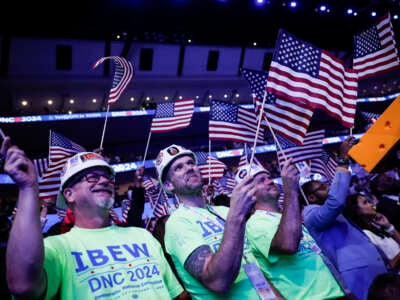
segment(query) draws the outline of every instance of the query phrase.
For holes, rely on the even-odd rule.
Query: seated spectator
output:
[[[368,300],[400,300],[400,274],[379,274],[374,280],[369,288],[368,296]]]
[[[400,234],[388,220],[384,215],[377,212],[373,208],[373,204],[368,201],[367,197],[362,194],[357,194],[347,197],[344,213],[345,216],[359,226],[375,245],[380,248],[391,262],[393,268],[400,268]]]

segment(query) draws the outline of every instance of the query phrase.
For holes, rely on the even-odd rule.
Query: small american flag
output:
[[[325,150],[322,150],[322,155],[318,158],[312,159],[311,162],[311,173],[315,174],[319,174],[325,177],[325,178],[329,184],[331,184],[333,180],[336,171],[337,163],[335,159]]]
[[[207,152],[195,152],[195,154],[197,158],[198,165],[203,180],[216,179],[222,178],[227,167],[224,163],[206,153]]]
[[[145,189],[145,196],[150,203],[151,206],[153,210],[153,215],[156,217],[160,217],[165,215],[169,215],[169,209],[168,198],[164,191],[159,184],[160,183],[155,184],[156,181],[151,179],[151,178],[146,176],[143,181],[143,185]]]
[[[47,158],[42,158],[34,159],[33,162],[36,173],[39,179],[40,178],[41,178],[47,169],[48,167],[48,158],[46,157]]]
[[[400,63],[392,26],[389,13],[378,20],[377,23],[365,30],[361,33],[354,36],[354,52],[353,67],[358,73],[359,79],[362,79],[389,71],[399,67]]]
[[[281,99],[297,103],[298,102],[305,103],[315,108],[319,108],[323,110],[331,116],[341,121],[344,126],[352,128],[354,123],[358,85],[358,77],[356,71],[345,67],[343,62],[326,51],[318,48],[309,43],[299,39],[284,30],[280,30],[267,80],[267,91],[272,93]]]
[[[39,183],[39,200],[56,197],[61,184],[60,178],[60,174],[65,163],[68,159],[77,153],[86,151],[83,147],[77,144],[60,134],[50,130],[49,158],[49,164],[47,169],[45,173],[41,179]]]
[[[108,105],[116,103],[132,79],[134,74],[134,69],[132,63],[126,59],[122,57],[116,56],[105,57],[101,58],[94,64],[93,69],[95,68],[106,60],[109,59],[113,60],[116,63],[114,64],[115,68],[112,86],[109,93],[108,101]]]
[[[194,98],[179,100],[174,102],[170,102],[162,103],[158,104],[155,115],[152,121],[151,128],[151,132],[167,132],[188,127],[190,124],[193,115],[194,109]]]
[[[371,124],[375,123],[376,121],[380,116],[381,115],[377,113],[367,112],[361,112],[361,115],[364,120],[368,125]]]
[[[278,135],[277,134],[277,138],[279,142],[282,147],[284,154],[279,149],[277,152],[278,158],[278,162],[281,169],[285,161],[285,154],[288,159],[292,157],[292,163],[296,163],[311,159],[320,157],[322,149],[322,141],[325,134],[325,130],[317,130],[319,131],[308,132],[305,137],[303,145],[299,146],[296,144]]]
[[[244,146],[243,155],[240,157],[238,167],[240,168],[245,166],[249,164],[251,159],[252,151],[250,147],[246,144]],[[264,168],[262,164],[257,158],[254,154],[253,163],[255,165],[260,166]]]
[[[257,119],[254,110],[245,109],[236,105],[221,101],[211,100],[209,127],[209,136],[210,140],[225,140],[249,143],[253,143],[255,138],[257,127]],[[258,133],[258,142],[263,144],[264,131],[261,126]]]
[[[263,118],[267,117],[272,130],[301,146],[305,135],[308,129],[313,113],[313,109],[306,104],[298,102],[294,103],[279,99],[274,95],[266,91],[268,73],[249,69],[243,69],[242,74],[249,84],[253,96],[253,100],[257,116],[259,116],[265,91],[267,93],[264,106],[264,111]],[[263,125],[267,126],[266,122],[264,121]]]

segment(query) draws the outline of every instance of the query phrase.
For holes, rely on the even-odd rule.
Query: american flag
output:
[[[235,179],[231,177],[228,177],[224,175],[223,177],[217,180],[213,180],[212,184],[213,184],[215,192],[215,193],[214,197],[220,194],[224,194],[230,196],[231,196],[233,190],[236,185]]]
[[[44,158],[33,159],[33,162],[36,173],[39,179],[40,178],[41,178],[47,169],[48,167],[48,157]]]
[[[268,118],[268,121],[273,131],[298,144],[301,145],[310,123],[313,113],[313,109],[306,104],[298,102],[294,103],[279,99],[274,95],[266,91],[268,73],[249,69],[243,69],[242,74],[249,84],[253,96],[253,100],[257,116],[259,116],[265,91],[267,97],[264,106],[264,111],[263,118]],[[267,126],[266,122],[262,123]]]
[[[151,178],[146,176],[143,181],[143,185],[145,189],[145,196],[150,203],[151,206],[153,210],[153,215],[156,217],[160,217],[165,215],[169,215],[169,209],[168,198],[164,191],[158,183],[156,185],[154,182]]]
[[[216,179],[222,178],[227,167],[224,163],[206,153],[207,152],[195,152],[195,154],[197,158],[198,165],[203,180]]]
[[[95,68],[106,60],[109,59],[113,60],[116,63],[114,64],[115,68],[112,86],[109,93],[108,101],[108,105],[116,103],[132,79],[134,74],[134,69],[132,63],[126,59],[122,57],[116,56],[110,56],[108,57],[104,57],[95,62],[93,69]]]
[[[194,98],[179,100],[174,102],[170,102],[162,103],[158,104],[155,115],[152,121],[151,128],[151,132],[167,132],[188,127],[190,124],[193,115],[194,109]]]
[[[358,81],[357,71],[345,67],[343,62],[326,51],[318,48],[307,42],[300,40],[291,34],[283,30],[280,30],[277,43],[269,71],[267,82],[267,91],[272,93],[281,99],[293,102],[298,102],[307,103],[312,107],[321,109],[331,116],[340,120],[344,126],[352,128],[354,124],[356,105]]]
[[[250,147],[246,144],[245,143],[243,151],[243,155],[240,157],[238,167],[239,168],[243,167],[249,164],[251,159],[252,151]],[[253,163],[255,165],[256,165],[260,166],[264,168],[262,164],[257,158],[254,154]]]
[[[311,173],[315,174],[319,174],[325,177],[329,184],[331,184],[333,180],[336,171],[337,163],[335,159],[325,150],[322,150],[322,155],[318,158],[316,158],[311,160]]]
[[[358,73],[359,79],[362,79],[389,71],[399,67],[400,63],[392,26],[389,13],[378,20],[375,24],[359,34],[354,36],[354,50],[353,67]]]
[[[225,140],[249,143],[254,143],[257,127],[257,119],[254,110],[245,109],[237,105],[217,100],[212,100],[210,108],[209,133],[210,140]],[[258,142],[263,144],[264,131],[261,126],[258,133]]]
[[[371,124],[375,123],[376,121],[380,116],[381,115],[377,113],[367,112],[361,112],[361,115],[364,120],[368,125]]]
[[[39,183],[39,200],[56,197],[61,184],[60,178],[60,174],[65,163],[68,159],[77,153],[86,151],[83,147],[77,144],[60,134],[50,130],[49,158],[49,164],[47,169],[45,173],[41,179]]]
[[[125,224],[127,222],[128,214],[131,207],[131,203],[128,199],[124,199],[122,203],[122,220]]]
[[[285,155],[288,159],[292,157],[292,163],[296,163],[311,159],[320,157],[322,149],[322,141],[325,134],[325,130],[319,130],[307,133],[304,140],[303,145],[299,146],[296,144],[278,135],[277,134],[277,138],[282,148],[284,155],[281,150],[277,150],[278,162],[281,169],[285,161]]]

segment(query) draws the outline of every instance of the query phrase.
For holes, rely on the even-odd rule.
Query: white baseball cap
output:
[[[249,165],[245,165],[245,166],[240,167],[237,172],[235,178],[235,180],[237,184],[243,181],[243,180],[248,174]],[[250,176],[254,176],[253,177],[261,173],[266,173],[270,176],[270,172],[262,167],[258,165],[252,164],[250,171]]]
[[[191,156],[195,161],[197,165],[197,157],[192,151],[185,148],[181,146],[174,144],[173,144],[169,146],[160,151],[157,157],[155,165],[156,165],[156,169],[158,174],[160,184],[163,185],[166,171],[168,171],[168,168],[173,161],[179,157],[186,155],[187,155]]]
[[[102,156],[96,153],[92,152],[81,152],[76,154],[67,160],[60,175],[61,182],[57,197],[56,206],[61,209],[67,208],[66,200],[63,194],[63,191],[67,182],[75,175],[84,170],[94,167],[104,167],[108,169],[111,173],[111,174],[115,175],[114,169],[106,162]]]

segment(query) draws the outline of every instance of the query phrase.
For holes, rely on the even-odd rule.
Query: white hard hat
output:
[[[92,152],[81,152],[76,154],[67,160],[60,175],[61,184],[58,193],[56,204],[57,207],[63,209],[67,208],[66,201],[63,192],[65,185],[69,179],[80,172],[89,168],[96,167],[104,167],[108,169],[115,176],[115,170],[106,162],[102,156],[96,153]]]
[[[237,172],[235,178],[235,180],[237,184],[241,182],[248,174],[249,165],[245,165],[245,166],[240,167]],[[259,174],[260,173],[265,173],[270,174],[270,172],[262,167],[258,165],[252,164],[252,166],[250,170],[250,176],[254,176],[253,177]]]
[[[197,165],[197,157],[192,151],[185,148],[181,146],[173,144],[167,147],[160,151],[157,157],[156,162],[155,164],[159,179],[161,185],[163,185],[165,178],[166,173],[168,170],[168,168],[173,161],[177,158],[186,155],[192,156],[196,163]]]

